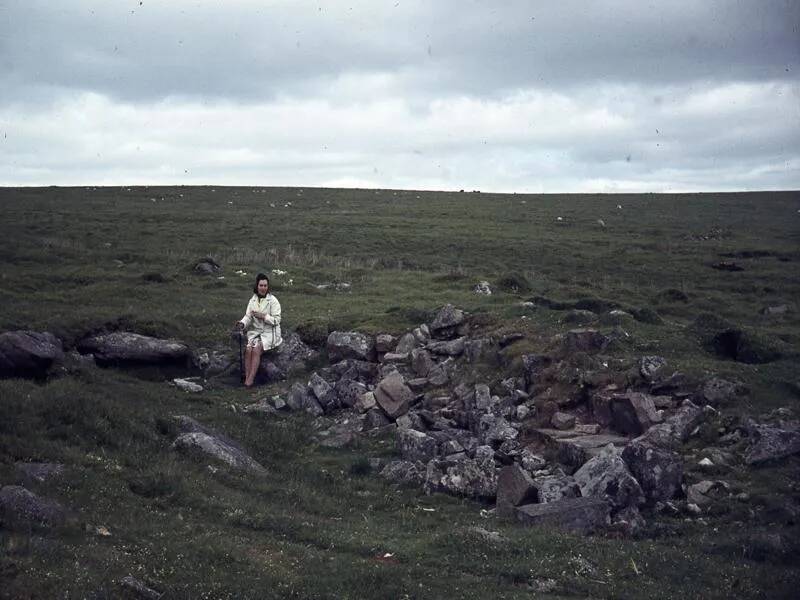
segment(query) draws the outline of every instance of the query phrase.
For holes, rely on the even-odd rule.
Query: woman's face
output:
[[[262,297],[266,295],[268,291],[269,287],[268,281],[266,279],[262,280],[259,280],[257,284],[257,290],[258,296]]]

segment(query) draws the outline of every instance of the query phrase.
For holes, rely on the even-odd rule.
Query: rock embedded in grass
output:
[[[4,526],[11,528],[15,524],[26,526],[56,527],[66,524],[68,517],[68,512],[59,502],[38,495],[21,486],[12,485],[0,488],[0,519]]]
[[[61,341],[52,334],[47,332],[19,331],[13,331],[0,334],[0,377],[44,377],[52,366],[62,361],[64,357]]]
[[[171,364],[188,364],[191,358],[191,353],[187,345],[179,341],[161,339],[130,332],[121,331],[104,334],[93,335],[78,342],[78,348],[81,353],[93,353],[98,364],[105,365],[148,364],[154,365]]]

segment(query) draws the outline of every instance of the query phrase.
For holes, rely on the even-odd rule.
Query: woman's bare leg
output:
[[[253,385],[260,364],[260,360],[262,352],[262,347],[260,342],[253,347],[248,347],[246,354],[246,369],[245,386],[249,387]]]

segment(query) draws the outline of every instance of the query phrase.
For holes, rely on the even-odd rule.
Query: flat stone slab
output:
[[[53,364],[62,360],[64,356],[61,342],[52,334],[46,332],[20,331],[0,333],[0,377],[37,377],[45,375],[47,371]]]
[[[522,506],[516,508],[515,515],[518,522],[530,526],[549,526],[571,532],[586,534],[597,530],[609,524],[609,504],[604,500],[597,498],[566,498],[542,504],[530,504]]]
[[[113,332],[87,338],[78,343],[78,349],[82,354],[93,353],[96,361],[101,364],[121,364],[125,363],[140,364],[164,364],[185,362],[191,359],[191,354],[187,345],[182,342],[151,337],[129,332]]]

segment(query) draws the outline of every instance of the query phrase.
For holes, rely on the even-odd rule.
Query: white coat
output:
[[[248,345],[253,346],[260,340],[262,347],[266,351],[279,346],[282,342],[280,323],[281,319],[281,306],[276,297],[269,293],[263,298],[259,298],[255,293],[248,303],[245,315],[241,320],[247,333]],[[256,318],[252,315],[253,311],[264,313],[265,319]]]

